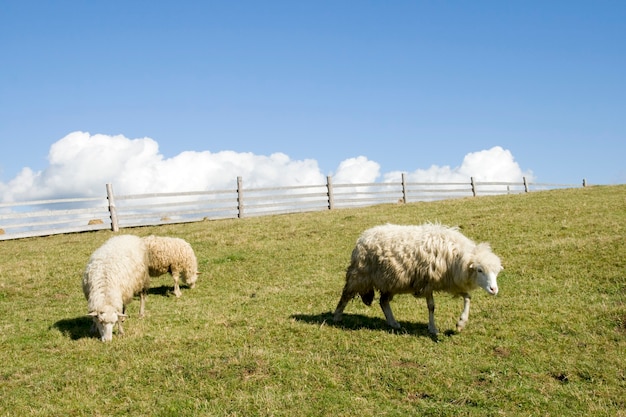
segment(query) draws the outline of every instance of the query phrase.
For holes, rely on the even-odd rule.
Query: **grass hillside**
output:
[[[183,288],[182,298],[172,296],[173,280],[167,275],[153,280],[144,318],[137,318],[139,300],[130,303],[124,338],[115,334],[112,343],[103,343],[89,335],[90,322],[80,284],[82,271],[91,253],[114,233],[107,231],[52,236],[0,242],[0,416],[91,416],[126,415],[157,416],[412,416],[625,416],[626,399],[626,186],[594,187],[402,205],[383,205],[366,208],[126,229],[121,233],[183,237],[195,248],[202,274],[195,289]],[[474,292],[469,324],[461,334],[453,332],[463,301],[444,294],[435,295],[437,323],[442,334],[436,342],[427,333],[428,315],[425,300],[398,295],[391,304],[403,331],[390,330],[376,301],[370,308],[356,299],[347,306],[342,325],[333,324],[331,314],[339,299],[352,247],[362,230],[381,223],[416,224],[428,221],[459,226],[470,239],[490,242],[506,268],[499,277],[500,294],[493,298],[480,289]]]

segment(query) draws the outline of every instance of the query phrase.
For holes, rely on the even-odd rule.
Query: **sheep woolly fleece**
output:
[[[457,324],[457,330],[461,330],[468,321],[470,300],[469,291],[480,287],[494,296],[498,291],[496,277],[502,268],[500,260],[492,251],[487,243],[476,244],[456,229],[436,224],[427,224],[416,226],[404,226],[388,224],[374,227],[365,231],[358,239],[351,258],[351,263],[346,272],[346,281],[341,298],[334,313],[334,321],[341,321],[343,311],[347,304],[358,293],[365,304],[370,305],[374,297],[374,290],[380,291],[380,304],[389,325],[395,328],[401,328],[393,316],[389,303],[395,294],[411,293],[416,297],[426,297],[429,313],[429,330],[433,335],[438,332],[434,319],[434,306],[433,292],[441,291],[462,296],[464,300],[464,310]]]
[[[121,235],[110,238],[103,245],[93,252],[84,271],[82,283],[83,292],[87,300],[89,314],[93,316],[94,324],[97,328],[103,341],[111,340],[113,326],[117,323],[120,334],[124,333],[120,322],[125,316],[125,308],[132,300],[134,295],[141,294],[140,317],[144,312],[145,297],[149,288],[148,260],[146,247],[140,237],[129,235]]]
[[[175,281],[174,292],[178,298],[182,294],[179,287],[179,277],[192,289],[196,284],[198,273],[197,260],[194,252],[190,244],[183,239],[150,235],[142,239],[147,246],[149,271],[150,276],[155,277],[165,274],[169,272]]]

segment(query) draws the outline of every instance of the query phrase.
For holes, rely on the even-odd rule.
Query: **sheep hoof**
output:
[[[341,322],[343,318],[342,315],[342,314],[335,313],[333,317],[333,320],[336,324],[337,323]]]

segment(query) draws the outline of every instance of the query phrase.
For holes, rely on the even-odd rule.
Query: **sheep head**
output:
[[[480,243],[476,248],[473,254],[469,267],[473,275],[475,276],[476,284],[487,292],[492,295],[496,295],[499,290],[497,282],[497,276],[502,269],[501,262],[498,256],[492,253],[489,245],[485,243]]]
[[[113,328],[118,321],[123,321],[127,316],[124,314],[117,311],[111,306],[106,306],[100,311],[92,311],[87,314],[92,317],[92,318],[101,340],[104,342],[112,340]]]
[[[200,273],[195,269],[194,269],[190,271],[183,271],[182,276],[183,280],[189,287],[193,289]]]

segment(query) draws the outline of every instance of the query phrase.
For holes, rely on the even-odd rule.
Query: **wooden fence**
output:
[[[328,176],[326,184],[259,188],[244,188],[242,177],[238,177],[235,189],[227,190],[115,195],[112,184],[106,184],[106,196],[91,198],[70,198],[7,203],[0,203],[0,240],[108,229],[116,232],[121,228],[207,220],[316,211],[390,203],[405,203],[475,196],[521,193],[558,188],[571,188],[577,185],[568,184],[529,183],[524,176],[521,182],[479,182],[471,178],[469,182],[441,183],[407,182],[404,173],[400,182],[344,184],[333,184],[332,177]],[[581,186],[587,186],[584,179]]]

